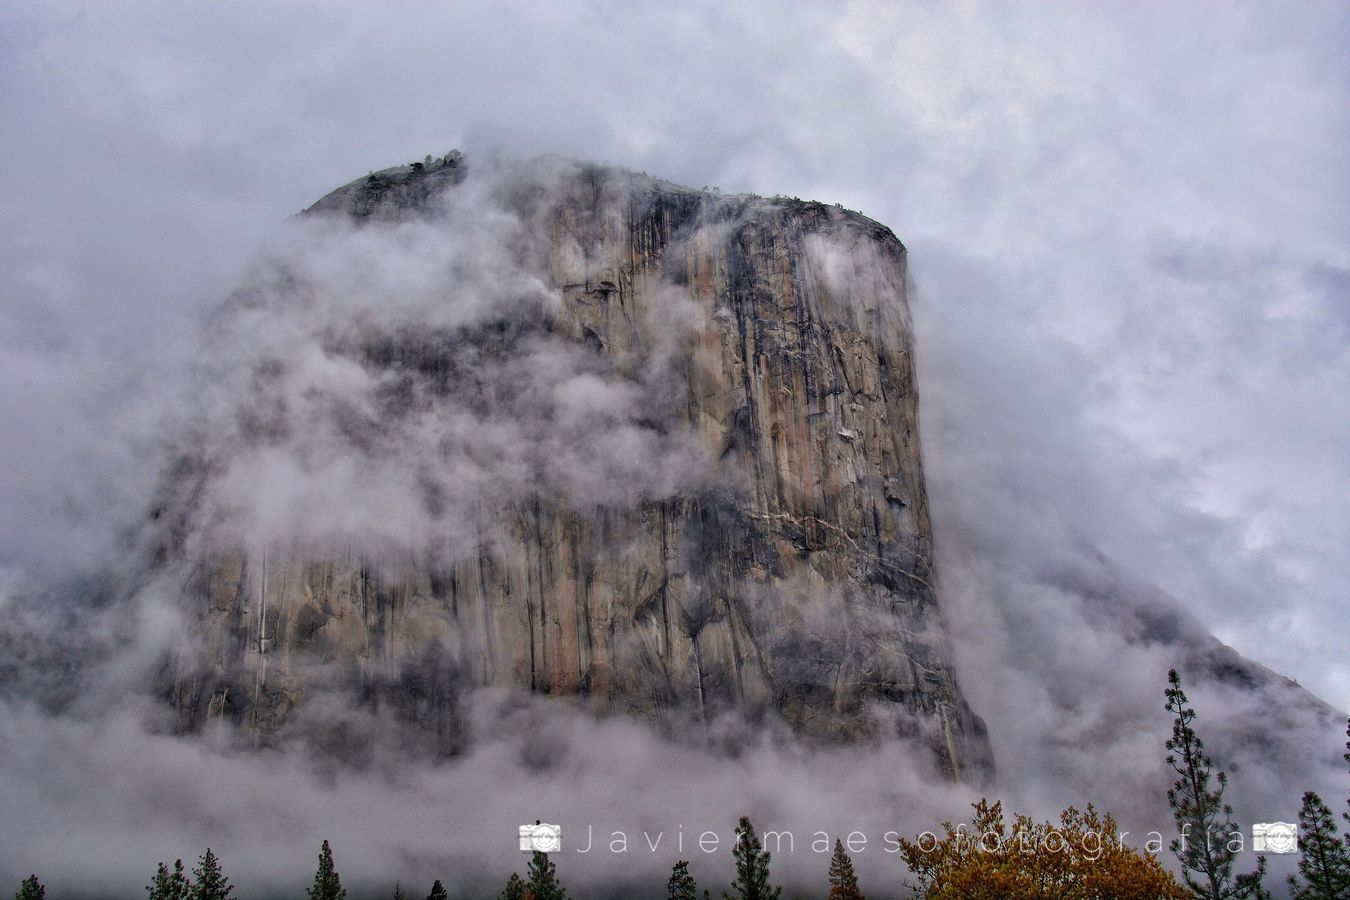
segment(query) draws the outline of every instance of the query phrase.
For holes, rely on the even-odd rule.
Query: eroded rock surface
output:
[[[947,771],[962,777],[993,771],[984,727],[961,697],[944,637],[920,450],[904,247],[886,227],[827,204],[692,191],[627,171],[549,160],[477,173],[455,155],[362,178],[321,200],[302,217],[343,260],[389,242],[484,241],[476,257],[416,258],[389,274],[362,269],[335,286],[309,256],[296,262],[283,253],[221,313],[222,335],[256,334],[265,348],[217,360],[219,397],[206,404],[228,427],[210,425],[164,501],[164,559],[184,563],[199,648],[176,659],[165,687],[186,729],[223,716],[266,737],[299,726],[317,696],[332,692],[413,725],[444,754],[464,746],[461,694],[471,685],[512,684],[653,720],[667,729],[696,734],[726,712],[780,717],[799,733],[827,740],[910,734],[931,748]],[[281,459],[312,492],[268,487]],[[334,307],[330,293],[355,298]]]

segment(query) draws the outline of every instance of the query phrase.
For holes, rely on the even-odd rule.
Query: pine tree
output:
[[[668,884],[667,900],[697,900],[697,889],[695,880],[688,872],[688,861],[682,860],[677,862],[673,868]]]
[[[1350,900],[1350,853],[1338,834],[1332,812],[1315,792],[1306,792],[1299,815],[1299,844],[1301,852],[1299,871],[1306,884],[1301,884],[1293,875],[1288,878],[1292,896],[1297,900]]]
[[[405,900],[405,896],[401,888],[401,883],[396,881],[394,892],[392,896],[392,900]]]
[[[427,900],[448,900],[448,893],[439,880],[435,880]]]
[[[33,874],[22,882],[20,890],[16,895],[16,900],[44,900],[45,896],[45,888],[38,880],[37,875]]]
[[[1217,773],[1217,788],[1211,790],[1211,760],[1204,752],[1203,743],[1191,726],[1196,714],[1182,689],[1178,672],[1169,670],[1166,709],[1175,715],[1172,737],[1165,744],[1170,753],[1165,760],[1180,777],[1166,793],[1181,836],[1171,842],[1171,848],[1182,864],[1182,877],[1187,887],[1199,898],[1206,900],[1226,900],[1240,898],[1262,900],[1269,897],[1262,884],[1266,866],[1265,856],[1258,857],[1258,868],[1250,874],[1233,876],[1232,869],[1237,851],[1230,844],[1231,836],[1241,834],[1232,818],[1232,807],[1221,800],[1228,781],[1223,771]]]
[[[1350,717],[1347,717],[1347,740],[1346,745],[1347,751],[1343,757],[1349,769],[1350,767]],[[1347,796],[1347,810],[1342,813],[1342,817],[1350,827],[1350,793]],[[1350,828],[1348,826],[1344,839],[1348,847],[1350,847]]]
[[[566,892],[557,879],[555,865],[544,852],[534,851],[527,872],[528,880],[525,886],[533,900],[565,900]]]
[[[747,816],[740,819],[737,829],[737,842],[733,851],[736,862],[737,877],[732,886],[733,893],[723,895],[728,900],[777,900],[781,895],[781,888],[769,886],[769,867],[771,859],[770,853],[764,850]]]
[[[514,873],[510,877],[504,891],[500,896],[500,900],[524,900],[526,893],[526,889],[525,884],[518,874]]]
[[[191,886],[184,872],[183,864],[181,859],[176,859],[172,872],[164,862],[159,863],[153,883],[146,887],[150,900],[188,900]]]
[[[339,874],[335,869],[331,849],[328,841],[324,840],[322,844],[318,868],[316,872],[313,886],[307,892],[308,900],[346,900],[346,891],[342,888]]]
[[[228,900],[234,889],[222,871],[219,860],[208,847],[193,872],[195,879],[188,893],[189,900]]]
[[[850,857],[845,851],[841,840],[837,839],[829,871],[830,892],[827,900],[866,900],[860,890]]]

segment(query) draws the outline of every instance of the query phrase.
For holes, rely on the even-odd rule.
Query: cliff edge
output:
[[[164,494],[161,565],[182,567],[195,625],[193,643],[166,671],[164,693],[189,731],[219,716],[266,737],[313,726],[313,697],[334,694],[410,725],[444,755],[468,741],[461,702],[474,685],[510,685],[648,719],[674,733],[711,733],[722,716],[780,719],[800,734],[827,741],[912,736],[957,778],[989,776],[993,763],[984,726],[962,697],[944,634],[920,448],[904,245],[883,225],[829,204],[694,191],[616,168],[549,159],[472,168],[453,154],[363,177],[323,198],[296,221],[304,237],[263,265],[213,323],[219,346],[237,348],[205,363],[214,387],[199,438]]]

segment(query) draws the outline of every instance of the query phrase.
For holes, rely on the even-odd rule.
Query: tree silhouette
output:
[[[866,900],[860,890],[850,857],[845,851],[841,840],[837,839],[829,871],[830,892],[827,900]]]
[[[448,900],[448,893],[439,880],[435,880],[427,900]]]
[[[517,873],[512,873],[504,891],[500,896],[500,900],[525,900],[526,894],[526,887],[524,882]]]
[[[164,862],[159,863],[154,880],[147,888],[149,900],[189,900],[191,885],[184,872],[183,864],[181,859],[176,859],[172,872]]]
[[[1232,807],[1221,800],[1228,781],[1222,770],[1216,775],[1217,787],[1211,789],[1211,760],[1204,752],[1204,745],[1191,725],[1196,716],[1182,689],[1178,672],[1174,669],[1169,671],[1166,709],[1174,714],[1173,733],[1166,746],[1170,753],[1165,760],[1179,777],[1167,793],[1167,798],[1181,835],[1171,842],[1171,849],[1181,863],[1183,880],[1196,896],[1205,900],[1228,900],[1232,898],[1267,898],[1262,884],[1266,866],[1265,856],[1258,857],[1258,868],[1252,873],[1234,876],[1232,870],[1238,848],[1232,847],[1232,837],[1242,835],[1232,818]]]
[[[677,862],[673,868],[668,884],[667,900],[697,900],[697,889],[695,880],[688,872],[688,861],[682,860]]]
[[[19,892],[15,896],[17,900],[44,900],[45,896],[45,888],[39,881],[36,875],[32,874],[22,882]]]
[[[1350,717],[1347,717],[1347,740],[1346,745],[1347,751],[1343,757],[1349,769],[1350,767]],[[1346,822],[1349,827],[1350,825],[1350,792],[1347,795],[1347,810],[1342,813],[1342,817]],[[1345,837],[1345,841],[1348,847],[1350,847],[1350,828],[1348,827]]]
[[[723,896],[729,900],[775,900],[781,896],[781,888],[769,886],[769,867],[772,856],[762,846],[748,817],[742,816],[737,827],[737,840],[733,853],[736,862],[737,876],[731,887],[732,892]]]
[[[1332,812],[1315,792],[1306,792],[1299,815],[1299,847],[1301,854],[1299,868],[1304,884],[1292,875],[1287,879],[1294,900],[1350,900],[1350,848],[1340,839]]]
[[[316,872],[313,886],[307,892],[308,900],[345,900],[346,892],[341,885],[340,877],[335,868],[331,850],[328,840],[323,840],[321,849],[318,868]]]
[[[534,851],[527,872],[528,880],[526,884],[527,891],[532,900],[565,900],[566,892],[557,879],[555,866],[546,853]]]
[[[189,900],[228,900],[233,891],[228,879],[223,873],[219,860],[208,847],[199,861],[199,866],[193,869],[194,881],[188,894]]]

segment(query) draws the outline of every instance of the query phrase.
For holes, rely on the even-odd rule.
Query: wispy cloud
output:
[[[942,575],[968,693],[990,722],[1007,789],[1043,806],[1095,798],[1149,821],[1163,729],[1160,674],[1177,654],[1101,607],[1104,594],[1168,615],[1152,585],[1177,598],[1182,633],[1203,627],[1343,708],[1350,705],[1345,639],[1328,627],[1344,617],[1350,543],[1347,321],[1345,11],[1333,5],[1203,8],[1161,4],[1033,11],[996,4],[799,4],[788,17],[751,3],[693,5],[678,12],[600,2],[374,14],[352,3],[171,10],[156,4],[11,6],[0,20],[0,216],[0,366],[4,371],[0,551],[8,575],[7,635],[64,634],[53,646],[10,661],[124,660],[109,685],[129,685],[174,634],[172,586],[148,597],[136,623],[41,603],[125,556],[125,535],[152,502],[163,460],[155,455],[192,406],[210,422],[236,385],[192,396],[186,371],[208,367],[197,338],[211,310],[247,278],[289,214],[366,170],[460,147],[608,159],[686,183],[841,201],[891,225],[911,249],[924,439]],[[264,880],[289,878],[321,835],[285,824],[352,822],[337,850],[364,872],[440,872],[452,852],[494,871],[513,862],[454,826],[450,807],[482,809],[503,789],[502,827],[542,793],[605,821],[638,790],[658,809],[788,809],[847,770],[859,817],[880,822],[907,803],[914,823],[960,812],[956,798],[906,790],[865,803],[892,757],[804,762],[797,778],[727,776],[618,722],[584,738],[543,710],[548,729],[570,733],[577,792],[545,779],[510,788],[521,754],[477,752],[460,767],[401,775],[445,786],[444,804],[417,802],[399,782],[357,775],[329,795],[281,788],[309,777],[294,757],[239,758],[145,733],[141,703],[98,691],[84,698],[50,674],[38,691],[73,714],[55,719],[9,704],[0,736],[12,815],[0,871],[44,865],[71,884],[86,876],[75,843],[133,889],[154,857],[191,853],[222,832]],[[489,266],[502,222],[443,236],[413,225],[388,229],[396,245],[313,239],[302,257],[330,323],[361,314],[369,282],[389,315],[451,309],[416,290],[426,269],[460,266],[515,298],[535,295]],[[297,431],[283,456],[252,455],[232,468],[235,527],[293,532],[298,510],[338,531],[390,525],[380,503],[420,494],[403,465],[359,473],[324,455],[327,435]],[[257,359],[286,347],[285,402],[325,423],[332,398],[305,385],[344,385],[354,423],[384,387],[323,348],[344,336],[262,310],[219,340]],[[549,458],[564,466],[603,410],[641,406],[649,395],[614,394],[571,359],[535,353],[526,369],[495,372],[577,426]],[[1216,743],[1239,764],[1243,697],[1215,686],[1195,691],[1215,713]],[[1255,815],[1289,816],[1289,787],[1245,764],[1233,776]],[[492,472],[506,472],[524,408],[495,420],[457,423],[496,445]],[[336,482],[372,500],[351,506],[377,515],[343,522],[323,502]],[[185,839],[161,818],[173,806],[194,811]],[[427,437],[454,444],[456,424],[426,420]],[[387,813],[396,824],[385,848],[368,843]],[[638,435],[615,467],[650,455]],[[749,756],[790,768],[773,748]],[[145,781],[146,758],[169,774]],[[1312,778],[1321,751],[1299,757]],[[295,800],[288,814],[268,794]],[[65,840],[79,822],[88,840]]]

